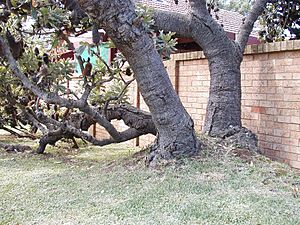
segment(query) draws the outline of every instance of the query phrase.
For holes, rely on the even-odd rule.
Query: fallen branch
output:
[[[19,152],[32,151],[32,148],[29,146],[16,144],[12,144],[0,143],[0,148],[4,149],[8,152]]]
[[[120,106],[109,108],[108,119],[111,120],[115,119],[119,120],[123,120],[125,124],[129,126],[130,128],[122,132],[118,132],[121,138],[118,141],[112,138],[102,139],[98,139],[89,134],[83,131],[87,131],[90,126],[96,122],[93,119],[87,115],[82,113],[77,113],[72,115],[65,121],[58,121],[48,117],[41,112],[37,113],[37,118],[41,123],[46,124],[50,124],[54,125],[55,129],[43,135],[43,136],[40,140],[39,146],[36,153],[43,153],[45,149],[48,144],[54,145],[55,143],[63,138],[74,139],[74,137],[82,139],[94,145],[98,146],[102,146],[114,143],[118,143],[130,140],[145,134],[151,134],[156,135],[157,132],[153,123],[151,115],[147,113],[137,109],[134,107],[126,105],[120,105]]]

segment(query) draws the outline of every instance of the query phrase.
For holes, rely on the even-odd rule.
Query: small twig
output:
[[[98,58],[106,67],[111,76],[114,76],[112,71],[110,67],[106,62],[101,56],[101,55],[92,50],[93,54],[95,54]]]
[[[38,33],[42,31],[40,30],[36,31],[38,32],[32,31],[33,32],[23,30],[18,28],[15,29],[18,31],[18,32],[30,35],[34,35],[32,36],[37,35],[42,36],[47,35],[54,34],[58,31],[51,31],[42,33]]]
[[[126,84],[126,81],[121,74],[120,72],[119,75],[124,84]]]
[[[107,110],[110,102],[115,100],[119,100],[123,95],[128,86],[136,79],[134,78],[126,82],[125,80],[125,84],[122,90],[119,94],[118,96],[111,97],[107,100],[105,102],[103,109],[103,113],[107,119]]]

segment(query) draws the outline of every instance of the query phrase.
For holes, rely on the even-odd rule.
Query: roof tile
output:
[[[187,1],[188,0],[178,0],[178,4],[176,5],[174,1],[175,0],[133,0],[137,3],[145,4],[151,7],[162,10],[171,11],[179,13],[186,14],[190,11],[190,7]],[[218,12],[219,19],[217,21],[218,23],[223,25],[225,31],[237,34],[239,31],[243,21],[244,16],[237,12],[230,11],[222,9]],[[252,32],[251,36],[257,36],[257,32]],[[212,16],[215,18],[215,15]]]

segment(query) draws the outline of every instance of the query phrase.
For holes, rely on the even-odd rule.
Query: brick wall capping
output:
[[[268,43],[264,43],[256,45],[250,45],[246,46],[246,48],[244,52],[244,54],[249,54],[266,53],[279,52],[283,51],[287,51],[300,50],[300,40],[289,40],[287,41],[276,42]]]
[[[257,54],[264,53],[268,53],[286,51],[291,51],[300,50],[300,40],[289,40],[287,41],[276,42],[270,43],[264,43],[256,45],[250,45],[246,46],[246,48],[244,52],[244,55]],[[179,53],[171,55],[171,59],[176,61],[177,60],[191,60],[204,59],[205,57],[203,51],[197,51],[195,52]]]

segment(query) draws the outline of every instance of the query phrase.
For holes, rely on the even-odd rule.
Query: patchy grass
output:
[[[214,154],[214,151],[207,149],[198,157],[178,163],[173,163],[154,169],[146,168],[141,156],[131,157],[139,149],[135,148],[128,148],[123,145],[114,145],[102,148],[85,146],[82,150],[67,150],[68,144],[63,143],[56,147],[47,148],[47,155],[19,154],[10,154],[0,151],[0,224],[127,224],[170,224],[227,225],[231,224],[242,225],[246,224],[295,225],[300,224],[300,198],[297,189],[300,183],[300,179],[298,175],[286,166],[269,160],[262,156],[254,156],[243,159],[232,156],[227,148],[223,153]]]

